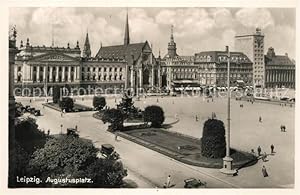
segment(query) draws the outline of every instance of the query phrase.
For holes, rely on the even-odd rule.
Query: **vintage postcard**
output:
[[[296,182],[296,148],[295,144],[296,124],[296,25],[297,1],[289,1],[289,5],[273,5],[213,4],[195,2],[194,6],[177,2],[145,4],[91,4],[75,2],[75,7],[68,2],[55,4],[50,5],[9,3],[7,7],[7,26],[3,27],[8,35],[7,62],[7,80],[8,90],[4,94],[9,106],[5,139],[7,147],[7,175],[5,187],[9,190],[67,188],[71,190],[91,188],[95,190],[112,189],[151,189],[158,193],[175,193],[179,189],[186,189],[185,193],[190,193],[187,189],[197,189],[196,193],[210,189],[266,189],[270,190],[283,189],[295,194]]]

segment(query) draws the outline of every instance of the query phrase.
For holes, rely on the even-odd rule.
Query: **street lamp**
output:
[[[223,167],[220,171],[225,174],[230,175],[234,175],[237,171],[233,169],[232,168],[232,163],[233,159],[230,156],[230,98],[231,94],[230,89],[230,55],[229,48],[230,47],[226,46],[227,58],[227,94],[228,98],[227,109],[227,121],[226,140],[226,155],[223,159]]]

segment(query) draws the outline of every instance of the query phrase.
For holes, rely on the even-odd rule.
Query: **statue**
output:
[[[11,40],[15,41],[17,36],[16,25],[14,25],[14,27],[13,25],[9,31],[9,40]]]

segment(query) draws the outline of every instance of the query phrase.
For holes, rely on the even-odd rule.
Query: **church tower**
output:
[[[170,42],[168,44],[168,57],[171,58],[175,58],[173,57],[178,56],[176,52],[177,48],[176,47],[176,43],[174,42],[173,31],[173,24],[171,27],[171,31]]]
[[[83,58],[87,58],[91,57],[91,52],[90,45],[89,41],[88,32],[87,32],[85,41],[83,51]]]
[[[128,10],[127,12],[126,19],[125,30],[124,41],[124,45],[126,45],[130,44],[129,30],[128,15]]]

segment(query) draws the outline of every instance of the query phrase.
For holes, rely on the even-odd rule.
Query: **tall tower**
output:
[[[247,35],[243,35],[235,36],[235,50],[238,51],[242,52],[247,55],[248,58],[252,61],[253,65],[253,85],[257,87],[265,87],[265,71],[264,50],[264,36],[262,33],[260,28],[256,28],[256,32],[253,34]]]
[[[88,58],[91,57],[91,52],[89,40],[88,33],[87,31],[85,42],[84,44],[83,55],[84,58]]]
[[[176,52],[177,48],[176,47],[176,43],[174,42],[173,31],[173,25],[171,25],[171,31],[170,42],[168,44],[168,57],[173,58],[176,56],[178,56]]]
[[[127,10],[126,19],[125,30],[124,41],[124,45],[126,45],[130,44],[129,28],[128,17],[128,12]]]

